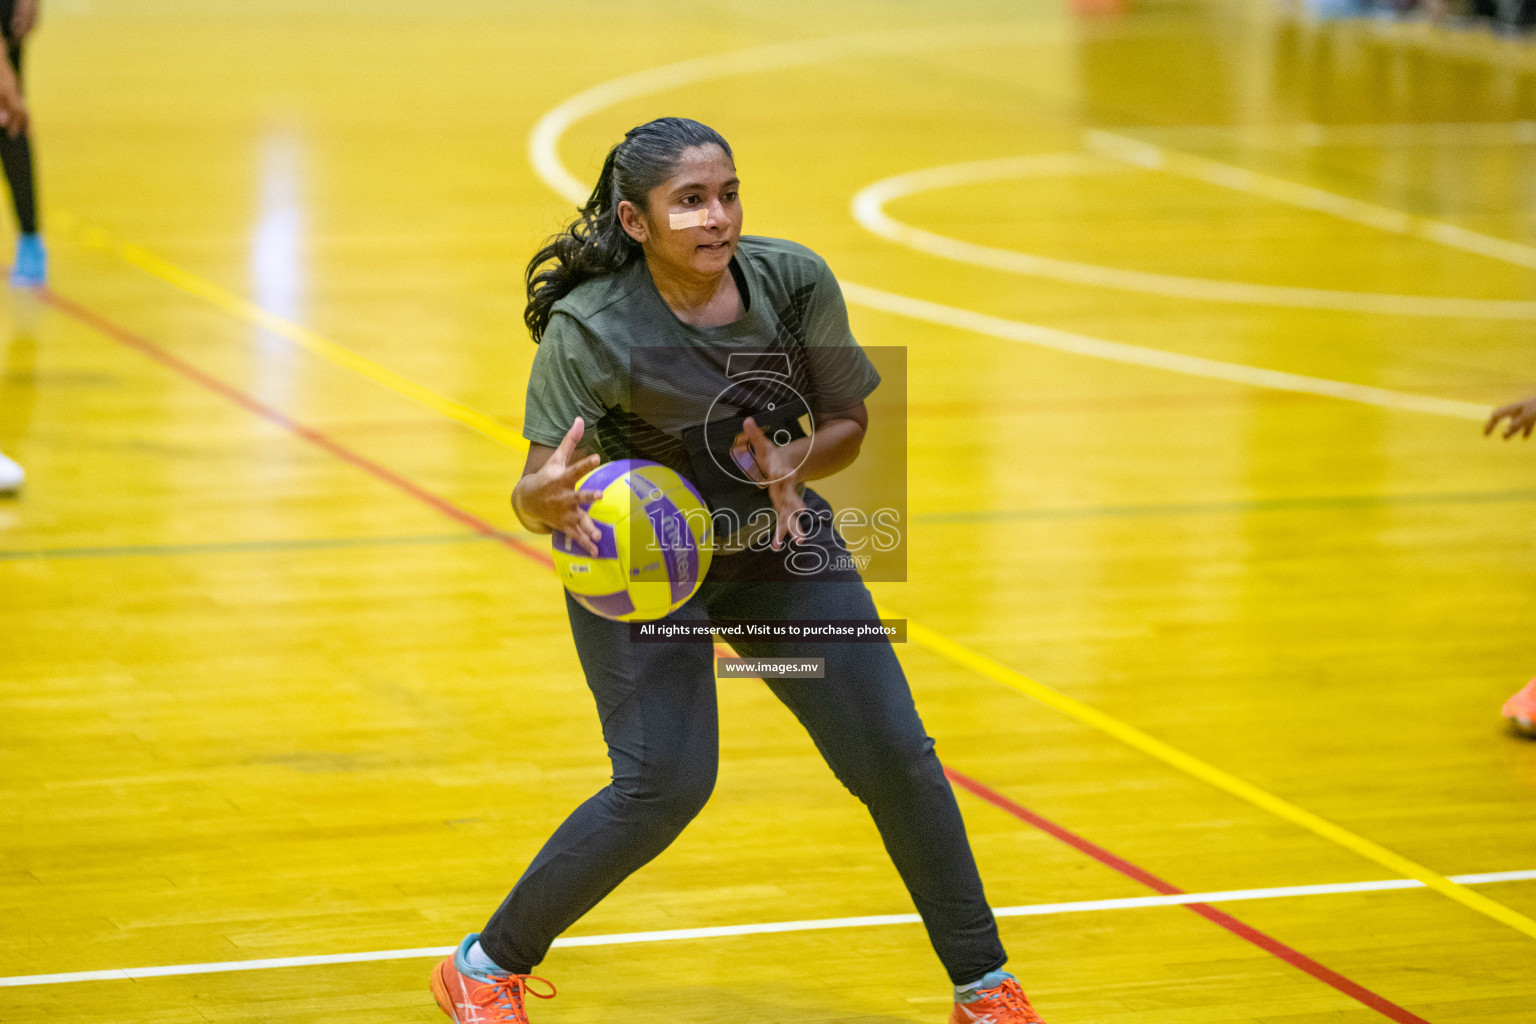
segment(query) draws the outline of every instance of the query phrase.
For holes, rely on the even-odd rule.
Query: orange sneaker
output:
[[[1043,1024],[1042,1020],[1030,1004],[1017,980],[1008,972],[996,971],[986,976],[978,987],[965,993],[965,1001],[957,999],[948,1024]]]
[[[431,975],[430,988],[438,1005],[455,1024],[529,1024],[524,1002],[527,994],[544,999],[553,998],[556,993],[554,985],[546,979],[532,975],[502,974],[483,974],[470,967],[465,959],[468,949],[479,937],[472,933],[460,945],[455,954],[438,963]],[[531,981],[541,982],[551,988],[547,995],[529,987]]]
[[[1528,735],[1536,736],[1536,679],[1534,679],[1521,690],[1507,700],[1502,709],[1502,714],[1511,721],[1518,730]]]

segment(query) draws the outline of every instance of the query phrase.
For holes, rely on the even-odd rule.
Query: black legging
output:
[[[32,156],[29,135],[24,133],[14,138],[0,128],[0,158],[10,190],[20,231],[28,235],[38,231]],[[12,3],[0,1],[0,25],[4,26],[7,57],[20,87],[22,80],[23,43],[9,36]]]
[[[631,874],[662,852],[705,805],[714,787],[718,757],[717,706],[712,645],[706,640],[631,644],[628,626],[599,617],[566,598],[576,647],[598,709],[613,768],[612,783],[576,809],[549,839],[481,933],[481,948],[504,969],[525,974],[543,959],[552,941]],[[1006,957],[973,859],[957,804],[914,705],[903,671],[889,643],[799,644],[739,641],[736,648],[748,657],[824,657],[826,678],[769,681],[770,690],[799,718],[840,781],[869,807],[889,854],[909,890],[940,958],[955,984],[967,984],[1002,966]],[[762,579],[767,554],[720,557],[699,593],[669,619],[720,622],[747,619],[875,619],[877,613],[865,585],[853,571],[831,572],[810,581],[778,573]],[[825,524],[810,539],[824,547],[837,541]],[[806,493],[811,508],[827,507],[813,492]]]

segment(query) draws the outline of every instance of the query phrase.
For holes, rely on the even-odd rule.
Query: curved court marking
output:
[[[856,55],[993,45],[1004,35],[1046,43],[1062,35],[1051,23],[1010,22],[941,30],[908,30],[777,44],[682,61],[615,79],[579,93],[543,115],[529,134],[528,157],[536,172],[555,191],[578,205],[586,198],[587,188],[565,168],[558,155],[559,138],[577,121],[617,103],[707,79],[821,63]],[[904,317],[1078,355],[1262,388],[1315,395],[1388,408],[1480,421],[1490,413],[1491,406],[1289,373],[1110,341],[996,317],[844,282],[843,291],[851,303]],[[140,246],[118,240],[96,225],[81,225],[66,213],[55,218],[67,231],[72,226],[86,246],[109,251],[136,268],[443,415],[517,451],[528,447],[516,429],[417,383],[331,339],[266,310],[235,293],[174,264]]]
[[[1143,140],[1156,140],[1165,145],[1187,144],[1225,146],[1238,144],[1262,148],[1344,148],[1353,147],[1410,148],[1428,146],[1439,148],[1479,148],[1536,145],[1536,121],[1507,121],[1503,122],[1392,122],[1325,124],[1310,122],[1270,125],[1241,125],[1197,124],[1162,126],[1127,126],[1123,130]]]
[[[328,954],[2,977],[0,987],[22,987],[110,980],[120,980],[439,957],[454,953],[455,945],[335,954]],[[1194,903],[1216,903],[1404,890],[1422,887],[1417,881],[1405,879],[1234,890],[1038,904],[993,908],[996,917],[1050,916],[1077,913],[1190,905]],[[779,922],[556,938],[554,947],[567,948],[703,939],[822,930],[832,930],[920,923],[920,917],[914,913]],[[1485,884],[1536,879],[1536,870],[1457,876],[1463,884]]]
[[[859,285],[851,282],[841,282],[847,300],[871,309],[1060,352],[1268,389],[1315,395],[1380,407],[1483,422],[1491,410],[1486,405],[1309,376],[1123,343],[1003,318]]]
[[[871,33],[814,38],[735,50],[663,65],[615,78],[581,91],[545,113],[530,132],[527,144],[527,159],[541,179],[563,197],[581,206],[592,189],[567,170],[558,154],[559,140],[575,123],[617,104],[707,80],[827,63],[851,57],[998,45],[1001,41],[1070,42],[1072,28],[1058,19],[1032,21],[1020,20],[949,27],[927,27]]]
[[[1367,292],[1273,285],[1148,272],[1053,258],[977,244],[916,228],[891,216],[883,207],[896,199],[951,187],[1027,177],[1102,174],[1103,160],[1067,152],[952,164],[902,174],[873,183],[856,194],[851,204],[855,221],[875,235],[924,253],[984,268],[1075,284],[1185,299],[1388,315],[1507,320],[1536,320],[1536,301],[1500,300]]]
[[[1165,763],[1392,870],[1421,881],[1436,892],[1536,939],[1536,921],[1371,841],[1157,739],[1085,703],[1069,698],[943,636],[909,620],[909,636],[934,652],[1033,697]],[[1417,411],[1437,411],[1443,415],[1484,418],[1484,407],[1425,396],[1410,395],[1141,348],[998,318],[846,283],[843,290],[851,299],[934,322],[978,325],[986,333],[1083,354],[1165,368],[1186,367],[1204,377],[1218,372],[1226,379],[1239,372],[1289,383],[1284,390],[1304,390],[1378,404],[1389,398],[1398,409],[1404,400],[1428,404]],[[703,60],[684,62],[613,80],[580,92],[541,117],[529,138],[529,152],[536,171],[552,189],[575,204],[585,200],[585,188],[563,167],[558,151],[561,136],[576,120],[620,102],[739,71],[729,52]],[[750,55],[762,52],[759,48],[736,53]],[[824,44],[816,53],[828,52]]]
[[[1093,151],[1116,160],[1326,214],[1373,228],[1423,240],[1530,269],[1536,269],[1536,247],[1466,229],[1450,223],[1422,217],[1235,166],[1167,149],[1130,137],[1100,130],[1085,131],[1085,145]]]
[[[1383,407],[1482,421],[1490,413],[1490,406],[1312,377],[1100,339],[905,296],[843,281],[843,292],[848,301],[885,312],[1063,352],[1265,388],[1313,394]],[[542,180],[558,194],[578,206],[587,199],[587,188],[565,168],[558,151],[562,135],[580,119],[622,102],[716,78],[823,62],[871,47],[870,36],[747,49],[673,64],[604,82],[579,93],[543,115],[529,134],[528,159]],[[916,49],[961,44],[936,37]]]
[[[1077,355],[1267,389],[1332,398],[1379,407],[1483,422],[1492,406],[1309,376],[1106,340],[918,299],[843,281],[842,290],[848,302],[875,310],[1005,340]],[[114,239],[97,227],[82,230],[84,244],[113,252],[125,262],[236,317],[293,342],[336,365],[346,368],[516,451],[526,451],[527,445],[516,429],[411,380],[353,350],[310,329],[265,310],[225,288],[175,265],[142,247]]]

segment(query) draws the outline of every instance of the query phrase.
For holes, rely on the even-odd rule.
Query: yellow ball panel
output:
[[[597,522],[616,525],[623,521],[637,505],[633,493],[622,479],[605,488],[601,497],[587,509],[589,516]]]
[[[556,571],[561,581],[573,594],[586,595],[599,595],[613,593],[625,588],[626,582],[621,561],[609,558],[594,558],[579,549],[574,553],[566,553],[557,548],[552,553]]]

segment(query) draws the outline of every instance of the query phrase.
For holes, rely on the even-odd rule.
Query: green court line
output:
[[[1536,502],[1536,489],[1513,490],[1408,494],[1319,496],[1228,501],[1096,506],[1073,508],[962,511],[913,515],[914,524],[934,525],[991,522],[1075,520],[1193,515],[1209,515],[1436,505]]]
[[[494,539],[486,534],[466,533],[363,537],[313,538],[306,539],[237,541],[196,544],[107,546],[0,550],[0,560],[12,561],[29,560],[146,557],[232,553],[259,553],[289,551],[334,550],[376,547],[423,546],[478,542]]]
[[[1536,488],[1498,491],[1409,494],[1319,496],[1197,503],[1170,503],[1047,509],[957,511],[912,516],[913,524],[936,525],[990,522],[1079,520],[1194,515],[1210,515],[1406,506],[1536,502]],[[170,545],[138,545],[0,550],[0,561],[137,557],[319,550],[400,546],[425,546],[484,541],[491,538],[478,533],[264,540]]]

